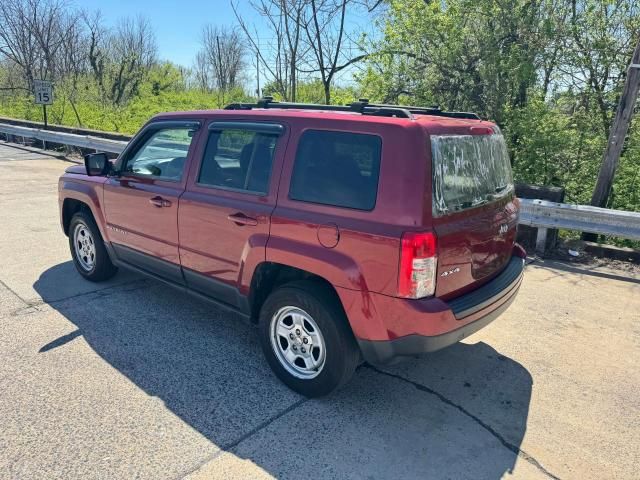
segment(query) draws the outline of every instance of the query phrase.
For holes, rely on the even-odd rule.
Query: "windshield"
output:
[[[433,171],[433,215],[438,216],[484,204],[510,194],[514,190],[510,163],[506,146],[502,134],[491,135],[437,135],[431,136]]]

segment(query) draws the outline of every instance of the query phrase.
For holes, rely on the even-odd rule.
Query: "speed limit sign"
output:
[[[48,81],[38,80],[34,80],[34,84],[35,104],[50,105],[53,103],[53,98],[52,83]]]

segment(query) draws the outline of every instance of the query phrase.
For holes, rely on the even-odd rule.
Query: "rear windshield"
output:
[[[453,135],[431,136],[433,171],[433,215],[438,216],[488,203],[509,194],[513,191],[513,181],[507,149],[502,134],[490,135]]]

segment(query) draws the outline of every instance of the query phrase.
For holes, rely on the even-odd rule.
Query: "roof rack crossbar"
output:
[[[253,108],[255,108],[255,104],[243,103],[233,103],[224,107],[224,110],[250,110]]]
[[[405,118],[413,118],[413,114],[403,107],[389,105],[379,106],[373,106],[361,101],[353,103],[349,105],[331,105],[283,102],[274,101],[272,97],[263,97],[254,104],[248,103],[234,103],[226,106],[224,110],[250,110],[254,108],[259,108],[268,109],[272,108],[279,109],[302,109],[307,110],[330,111],[353,112],[365,115],[394,117]]]
[[[384,104],[375,104],[369,103],[368,99],[360,99],[347,105],[329,105],[273,101],[273,97],[265,96],[258,100],[255,104],[251,103],[234,103],[226,106],[225,110],[250,110],[254,108],[260,108],[267,109],[271,108],[282,109],[298,109],[324,111],[332,111],[353,112],[365,115],[395,117],[412,119],[414,114],[431,115],[451,118],[468,119],[481,119],[477,114],[469,112],[450,112],[441,110],[439,107],[425,107],[403,106]]]

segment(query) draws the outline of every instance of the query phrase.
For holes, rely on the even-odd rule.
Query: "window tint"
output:
[[[227,129],[225,130],[211,132],[202,163],[198,179],[198,183],[211,186],[243,190],[267,194],[274,152],[277,140],[277,135],[238,129]]]
[[[186,159],[193,135],[193,130],[186,128],[159,129],[153,133],[126,163],[125,172],[132,174],[150,176],[168,180],[179,181],[182,176]]]
[[[343,132],[319,131],[306,131],[299,142],[293,171],[289,195],[291,199],[363,210],[372,210],[376,201],[381,152],[381,141],[378,136]]]

